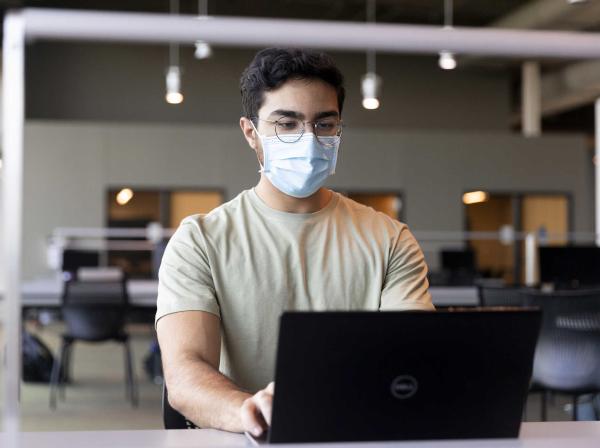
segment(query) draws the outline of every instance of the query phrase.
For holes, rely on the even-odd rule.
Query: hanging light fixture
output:
[[[361,81],[362,105],[364,109],[373,110],[379,108],[380,104],[379,98],[381,91],[382,81],[381,77],[376,74],[376,54],[374,50],[368,50],[366,54],[366,65],[367,73],[363,76]],[[368,23],[375,23],[376,15],[376,5],[375,0],[367,0],[366,5],[366,14]]]
[[[169,46],[169,66],[166,73],[166,77],[165,81],[166,85],[166,90],[165,99],[168,104],[178,104],[182,103],[184,98],[181,89],[181,78],[182,72],[179,61],[179,44],[172,42]],[[179,14],[179,0],[170,0],[170,14]]]
[[[165,98],[168,104],[178,104],[182,103],[184,98],[181,92],[181,71],[179,65],[172,65],[168,67],[166,78],[166,93]]]
[[[377,109],[380,105],[379,96],[381,84],[382,84],[381,79],[378,75],[373,72],[367,72],[362,78],[361,86],[361,90],[363,98],[362,103],[363,108],[370,110]]]
[[[438,61],[439,67],[445,70],[454,70],[457,66],[457,62],[455,56],[452,52],[446,51],[441,51],[439,54],[439,59]],[[444,29],[451,30],[453,27],[453,0],[444,0]]]
[[[195,48],[194,57],[200,60],[212,57],[212,47],[208,43],[198,39],[195,43]],[[198,19],[206,19],[208,15],[208,0],[198,0]]]

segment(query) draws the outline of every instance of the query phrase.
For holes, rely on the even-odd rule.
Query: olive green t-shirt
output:
[[[241,387],[251,392],[264,388],[273,379],[279,319],[284,310],[433,310],[426,277],[427,269],[421,249],[406,225],[334,192],[328,205],[316,213],[298,214],[277,211],[266,205],[251,188],[206,215],[194,215],[184,219],[167,246],[160,269],[156,321],[167,314],[193,310],[208,312],[220,317],[222,338],[220,371]]]

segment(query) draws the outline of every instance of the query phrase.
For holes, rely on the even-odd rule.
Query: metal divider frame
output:
[[[19,418],[21,279],[22,245],[24,101],[25,97],[24,75],[25,47],[27,39],[75,41],[93,41],[167,44],[173,42],[192,45],[197,39],[216,46],[259,47],[272,45],[307,47],[351,51],[373,50],[394,53],[438,53],[445,50],[458,54],[506,56],[529,58],[554,57],[581,59],[600,59],[600,33],[536,31],[472,28],[445,29],[441,27],[296,20],[182,16],[162,14],[95,12],[43,9],[39,8],[7,12],[4,22],[3,62],[3,144],[4,158],[2,219],[4,224],[3,244],[5,292],[4,299],[6,348],[4,390],[4,428],[12,446],[18,446]],[[596,147],[596,234],[600,236],[600,143],[597,137]],[[600,100],[596,104],[596,135],[600,137]]]

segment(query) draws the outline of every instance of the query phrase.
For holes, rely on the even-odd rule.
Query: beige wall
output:
[[[127,185],[132,188],[207,189],[222,190],[227,201],[243,189],[251,188],[258,180],[258,163],[236,126],[196,125],[157,125],[28,121],[26,126],[24,252],[26,278],[49,274],[45,261],[46,240],[56,226],[103,226],[105,222],[105,196],[108,189]],[[591,162],[584,138],[576,136],[548,136],[530,139],[507,133],[404,131],[348,128],[344,133],[336,175],[331,178],[328,186],[345,191],[397,191],[402,193],[405,219],[413,230],[440,230],[459,231],[465,229],[462,193],[476,189],[491,191],[568,192],[574,196],[574,230],[593,231],[593,199]],[[440,245],[423,244],[429,263],[436,264],[435,251]]]

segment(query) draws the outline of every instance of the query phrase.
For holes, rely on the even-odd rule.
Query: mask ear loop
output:
[[[266,157],[265,152],[265,146],[266,145],[262,144],[263,140],[263,136],[259,133],[254,124],[252,120],[250,120],[252,126],[261,143],[263,153],[263,159],[264,161]],[[267,172],[263,164],[261,164],[260,159],[257,153],[257,158],[259,162],[260,170],[259,168],[258,173],[263,173]]]
[[[338,139],[338,142],[334,145],[333,149],[334,153],[332,163],[331,161],[330,175],[334,175],[336,171],[339,148],[340,141]]]

